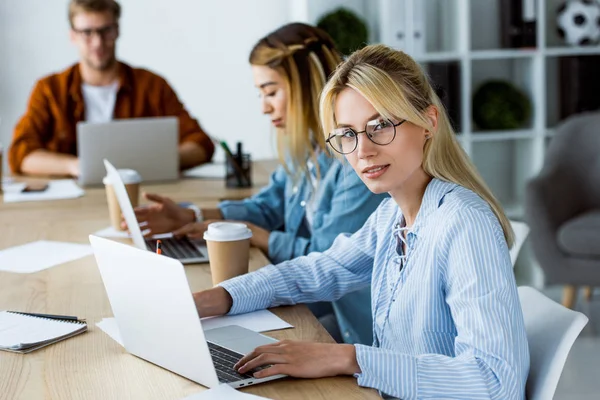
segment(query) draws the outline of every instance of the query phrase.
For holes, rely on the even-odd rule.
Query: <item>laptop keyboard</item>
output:
[[[169,257],[181,260],[183,259],[204,258],[206,257],[204,253],[196,247],[194,243],[188,237],[184,237],[180,238],[170,238],[160,239],[161,241],[162,254]],[[145,241],[149,250],[156,251],[156,239],[146,239]]]
[[[239,374],[233,367],[244,355],[232,351],[217,345],[211,342],[207,342],[217,374],[220,382],[226,383],[230,383],[253,378],[252,374]]]

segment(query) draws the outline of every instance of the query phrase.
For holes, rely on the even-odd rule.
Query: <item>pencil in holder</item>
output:
[[[245,188],[252,187],[251,168],[251,155],[246,153],[239,156],[237,155],[233,157],[227,157],[225,162],[226,168],[226,187],[231,188]]]

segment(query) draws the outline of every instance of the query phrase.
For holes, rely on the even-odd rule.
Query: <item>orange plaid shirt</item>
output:
[[[9,163],[13,173],[20,173],[23,160],[30,153],[38,149],[45,149],[53,152],[77,155],[76,124],[85,120],[85,106],[81,89],[82,81],[78,63],[62,72],[48,76],[38,81],[32,92],[26,112],[15,127],[12,144],[8,152]],[[113,115],[114,119],[171,116],[176,116],[179,120],[179,130],[180,142],[196,142],[206,150],[209,161],[214,151],[214,145],[195,119],[191,117],[177,97],[176,93],[163,78],[144,69],[134,68],[120,62],[119,75],[119,86]]]

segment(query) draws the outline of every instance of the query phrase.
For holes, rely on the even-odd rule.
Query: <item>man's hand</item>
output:
[[[150,236],[156,234],[167,233],[172,232],[185,225],[194,221],[195,216],[193,211],[179,206],[173,200],[156,194],[144,193],[145,198],[153,203],[147,206],[137,207],[134,211],[138,222],[143,229],[146,236]],[[127,230],[127,225],[125,221],[121,221],[121,226]]]
[[[67,162],[67,168],[69,172],[69,175],[73,177],[79,177],[80,173],[80,167],[79,158],[75,157],[74,158],[68,159]]]
[[[218,220],[207,220],[202,222],[195,222],[189,223],[173,231],[173,235],[177,237],[186,236],[192,239],[202,239],[205,231],[206,231],[209,224]]]
[[[245,373],[261,366],[270,366],[254,373],[254,378],[263,378],[279,374],[302,378],[316,378],[340,375],[350,375],[361,372],[356,359],[356,353],[353,345],[345,344],[332,344],[304,342],[284,340],[280,342],[258,347],[253,351],[242,358],[234,367],[240,373]]]

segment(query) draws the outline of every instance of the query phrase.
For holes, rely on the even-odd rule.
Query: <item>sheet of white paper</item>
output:
[[[122,346],[124,346],[121,337],[119,329],[115,318],[105,318],[101,321],[96,323],[96,327],[97,326],[110,337],[116,342]]]
[[[227,316],[202,318],[202,329],[207,330],[230,325],[237,325],[256,332],[263,332],[289,328],[293,328],[293,326],[284,321],[268,310],[262,310],[244,314]]]
[[[96,236],[108,238],[131,238],[130,234],[126,231],[118,231],[111,226],[97,231],[93,234]],[[173,237],[172,233],[166,233],[164,234],[152,235],[152,239],[158,239],[171,238]]]
[[[183,176],[188,177],[198,178],[215,179],[224,179],[226,174],[225,173],[225,164],[222,162],[218,163],[214,163],[204,164],[194,168],[187,170],[183,172]]]
[[[19,273],[30,273],[37,272],[58,265],[84,257],[93,253],[91,246],[83,244],[49,241],[42,240],[22,245],[0,250],[0,270],[3,271]]]
[[[281,329],[293,328],[293,326],[282,320],[274,314],[267,310],[262,310],[254,312],[231,316],[201,318],[203,330],[207,330],[230,325],[238,325],[257,332],[262,332]],[[118,343],[123,346],[118,326],[114,318],[103,318],[105,319],[95,324]]]
[[[26,185],[26,183],[21,182],[17,182],[11,181],[13,182],[5,182],[4,181],[2,189],[3,188],[4,195],[8,194],[17,193],[21,191]]]
[[[42,192],[38,192],[22,193],[21,191],[26,185],[22,182],[3,185],[4,195],[4,202],[7,203],[17,202],[38,201],[49,200],[68,199],[80,197],[85,193],[72,179],[64,179],[62,180],[54,180],[48,182],[48,188]]]
[[[127,231],[118,231],[111,226],[108,227],[100,230],[99,230],[93,233],[93,235],[106,238],[129,238],[130,236]]]
[[[221,400],[225,399],[230,400],[252,400],[267,399],[267,398],[239,391],[226,384],[222,384],[218,386],[189,396],[182,400]]]

